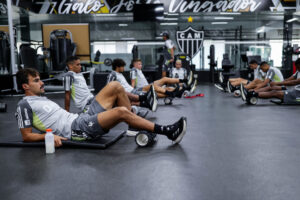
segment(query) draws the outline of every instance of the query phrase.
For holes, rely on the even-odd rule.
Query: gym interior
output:
[[[142,1],[126,0],[111,1],[101,0],[40,0],[34,1],[0,0],[0,156],[1,164],[0,193],[2,199],[179,199],[228,199],[232,200],[295,199],[299,198],[300,177],[298,166],[300,166],[300,137],[296,127],[299,122],[300,111],[299,104],[287,104],[275,98],[255,98],[255,103],[243,99],[243,88],[238,96],[228,91],[229,79],[239,77],[250,81],[254,79],[254,72],[249,67],[249,63],[254,60],[258,63],[267,62],[269,66],[280,70],[284,79],[291,77],[299,70],[295,64],[300,55],[300,0],[294,0],[239,0],[235,1],[179,0]],[[142,70],[149,83],[162,78],[162,74],[166,49],[162,34],[166,34],[174,44],[174,59],[180,59],[183,67],[193,74],[192,79],[197,80],[196,89],[192,92],[186,91],[181,98],[166,98],[158,99],[157,112],[150,112],[145,118],[152,122],[164,125],[173,123],[181,116],[187,117],[186,133],[180,144],[175,144],[164,136],[157,134],[154,138],[148,138],[149,144],[140,146],[136,137],[129,137],[125,133],[129,126],[123,122],[111,129],[100,145],[67,143],[57,148],[54,154],[46,154],[43,141],[29,144],[23,141],[16,115],[17,103],[24,97],[24,93],[17,83],[16,72],[28,68],[36,69],[45,85],[45,96],[63,108],[65,104],[65,93],[62,74],[67,70],[66,60],[70,55],[80,57],[81,71],[91,92],[95,95],[106,86],[108,75],[113,71],[112,64],[115,58],[123,59],[126,64],[123,74],[130,85],[130,73],[132,60],[138,58],[142,60],[143,66]],[[80,113],[72,101],[69,109],[71,113]]]

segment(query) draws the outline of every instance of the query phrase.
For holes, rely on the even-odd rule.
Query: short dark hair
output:
[[[81,59],[79,57],[75,56],[71,56],[67,58],[66,63],[67,65],[71,64],[75,61]]]
[[[22,84],[28,84],[28,76],[31,75],[33,77],[39,76],[39,72],[35,69],[31,68],[24,68],[26,69],[22,69],[17,72],[16,75],[18,88],[23,90]]]
[[[296,67],[297,66],[300,66],[300,58],[298,58],[295,62]]]
[[[260,66],[267,65],[265,64],[269,65],[269,63],[264,61],[262,62],[261,62]]]
[[[114,71],[117,67],[121,67],[126,66],[126,64],[124,60],[117,58],[118,59],[114,59],[112,62],[112,68]]]
[[[259,63],[255,60],[251,60],[249,63],[249,65],[252,64],[257,64]]]
[[[162,35],[162,36],[167,38],[168,40],[169,38],[169,34],[166,32],[165,31]]]

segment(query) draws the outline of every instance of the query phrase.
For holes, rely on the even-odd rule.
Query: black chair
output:
[[[30,47],[30,44],[22,44],[20,47],[20,64],[23,64],[24,66],[24,68],[33,68],[37,69],[38,65],[38,58],[36,50],[34,48]]]
[[[48,68],[44,60],[45,57],[42,55],[37,54],[37,49],[31,47],[31,44],[22,44],[20,47],[20,51],[19,56],[20,64],[23,65],[24,68],[32,68],[36,69],[40,73],[46,73],[48,72]]]
[[[66,67],[66,62],[67,58],[71,56],[75,56],[76,52],[76,46],[72,38],[72,33],[68,30],[55,30],[50,33],[50,46],[51,66],[51,71],[58,72],[64,71]]]
[[[6,67],[6,70],[9,72],[11,62],[10,49],[9,37],[7,33],[2,31],[0,31],[0,69],[1,67],[4,71]]]
[[[231,70],[234,69],[234,65],[231,62],[229,58],[228,54],[224,53],[226,54],[223,54],[222,67],[222,72],[224,79],[224,83],[228,83],[226,82],[228,81],[230,76],[234,76],[235,74],[236,73]]]

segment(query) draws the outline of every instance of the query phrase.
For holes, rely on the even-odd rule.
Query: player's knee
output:
[[[118,114],[119,118],[123,121],[127,118],[128,118],[128,114],[131,112],[125,107],[123,106],[121,107],[116,107],[115,110]]]
[[[120,83],[116,81],[112,81],[114,82],[111,82],[106,86],[110,87],[111,90],[116,92],[119,93],[124,91],[124,89]]]

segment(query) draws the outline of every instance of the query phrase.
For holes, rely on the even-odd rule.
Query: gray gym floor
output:
[[[180,145],[173,145],[166,137],[160,136],[156,145],[151,148],[137,148],[133,138],[125,137],[114,145],[105,150],[77,149],[56,149],[55,155],[45,155],[43,148],[0,148],[0,189],[1,199],[31,200],[52,199],[123,199],[130,200],[137,199],[158,200],[156,199],[205,200],[266,200],[299,199],[300,193],[300,135],[299,126],[300,106],[281,106],[275,105],[266,100],[260,100],[256,106],[248,106],[241,100],[219,91],[211,85],[199,85],[197,91],[206,95],[202,98],[175,100],[173,106],[165,106],[161,99],[157,112],[148,118],[163,125],[173,123],[182,115],[186,116],[188,121],[188,130]],[[0,100],[8,103],[8,110],[6,114],[0,113],[0,139],[15,135],[20,135],[14,115],[15,107],[18,97],[5,97]],[[47,96],[63,106],[63,94]],[[119,128],[126,127],[123,123]]]

